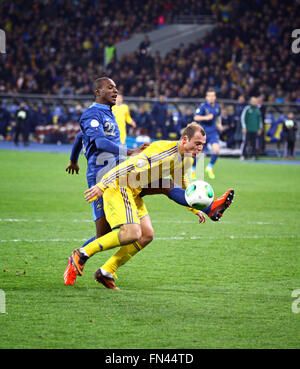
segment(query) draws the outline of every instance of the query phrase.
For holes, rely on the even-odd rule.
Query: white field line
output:
[[[154,219],[151,223],[171,223],[178,224],[176,223],[185,224],[195,224],[195,221],[191,220],[169,219],[162,219],[158,220]],[[49,220],[39,219],[20,219],[8,218],[4,219],[0,218],[0,222],[36,222],[40,223],[47,222],[49,223]],[[248,221],[243,224],[264,225],[283,225],[287,223],[281,222],[275,222],[255,221]],[[90,223],[94,221],[91,219],[74,219],[70,221],[76,223]],[[231,221],[221,220],[220,224],[221,223],[226,224],[240,224],[240,222],[238,221]]]
[[[206,240],[229,239],[256,239],[254,240],[261,239],[296,239],[300,237],[295,235],[280,235],[282,236],[274,235],[253,235],[245,236],[231,235],[225,236],[227,235],[223,235],[219,237],[213,236],[190,236],[183,237],[185,236],[162,237],[155,237],[154,240]],[[0,243],[6,243],[15,242],[13,243],[22,242],[38,243],[41,242],[83,242],[87,241],[84,239],[52,238],[54,239],[20,239],[0,240]]]

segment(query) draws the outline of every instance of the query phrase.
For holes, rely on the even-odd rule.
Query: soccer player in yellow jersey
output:
[[[116,119],[120,132],[120,139],[122,144],[124,145],[126,141],[127,134],[126,133],[126,124],[132,125],[135,129],[136,125],[135,121],[131,117],[128,105],[123,103],[123,95],[120,93],[118,93],[116,101],[116,105],[112,106],[112,111]]]
[[[194,122],[186,127],[179,141],[156,141],[142,152],[120,164],[105,174],[100,182],[86,191],[86,200],[90,202],[103,197],[105,215],[112,231],[96,239],[80,249],[75,250],[72,255],[72,265],[69,269],[68,274],[75,273],[74,278],[82,273],[83,268],[87,259],[99,251],[104,251],[115,247],[122,246],[95,274],[95,279],[107,288],[116,289],[113,276],[116,270],[150,242],[154,236],[150,218],[146,207],[140,194],[143,188],[171,174],[175,183],[184,189],[188,185],[186,173],[193,163],[196,156],[201,153],[206,141],[206,134],[202,127]],[[224,211],[230,204],[233,198],[233,190],[229,190],[220,198],[215,200],[213,204],[214,212],[219,207]],[[205,221],[204,212],[189,208],[198,216],[200,223]]]

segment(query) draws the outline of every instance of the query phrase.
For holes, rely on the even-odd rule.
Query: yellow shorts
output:
[[[111,229],[113,229],[123,224],[131,224],[135,223],[140,224],[140,219],[147,215],[148,213],[146,206],[140,196],[135,196],[132,191],[130,187],[117,187],[115,188],[109,188],[105,189],[103,196],[104,211],[106,219],[110,225]]]

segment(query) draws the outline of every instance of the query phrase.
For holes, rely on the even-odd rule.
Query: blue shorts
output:
[[[91,206],[92,206],[93,217],[94,221],[95,221],[100,218],[104,216],[105,216],[103,205],[103,199],[102,197],[97,200],[93,202],[92,202]]]
[[[206,144],[210,144],[219,143],[219,135],[218,131],[214,131],[212,132],[206,132]]]

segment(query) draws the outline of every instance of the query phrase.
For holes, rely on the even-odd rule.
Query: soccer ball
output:
[[[193,182],[186,188],[185,193],[185,197],[186,201],[189,205],[191,207],[198,210],[202,210],[207,207],[213,202],[214,198],[214,192],[212,186],[208,183],[204,181],[198,180]]]
[[[22,110],[18,112],[17,117],[23,120],[24,119],[26,119],[26,112]]]
[[[289,119],[285,121],[285,125],[287,128],[291,128],[295,125],[294,124],[293,120]]]

